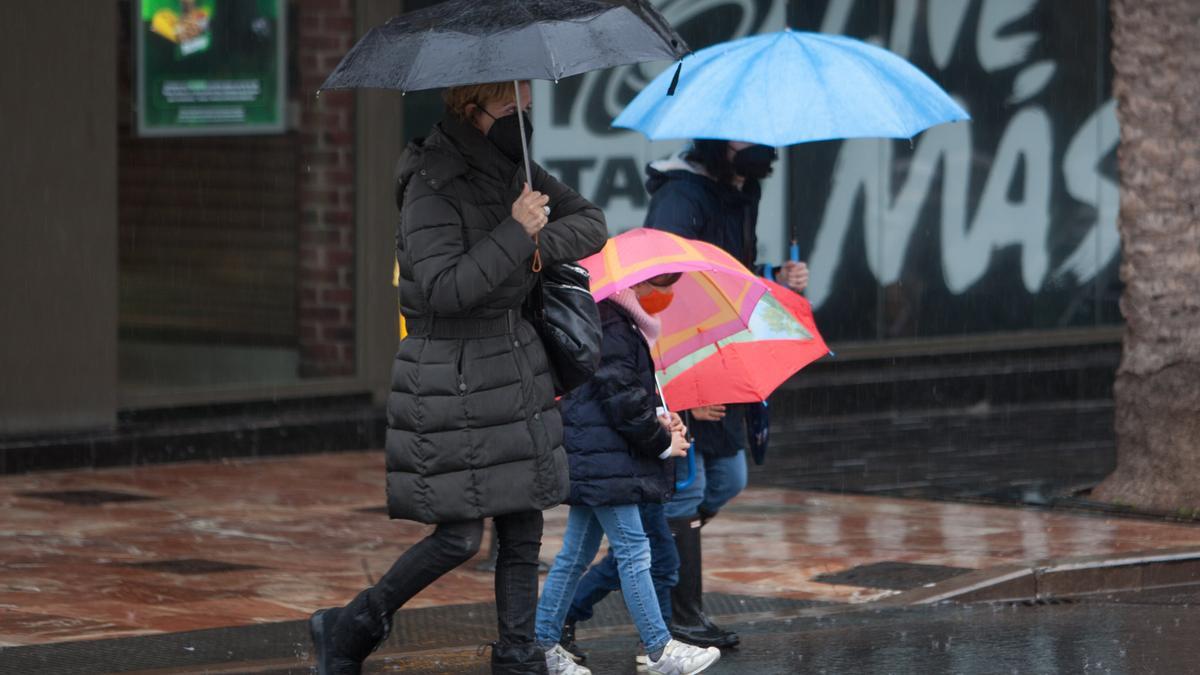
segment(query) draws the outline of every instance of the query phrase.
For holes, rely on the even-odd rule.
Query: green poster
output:
[[[135,0],[138,131],[141,136],[170,136],[277,133],[285,131],[285,40],[284,0]]]

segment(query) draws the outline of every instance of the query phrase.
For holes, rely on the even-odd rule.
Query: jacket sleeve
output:
[[[635,367],[636,360],[631,350],[641,347],[629,336],[615,336],[606,330],[603,342],[601,364],[594,376],[597,394],[611,425],[636,452],[656,458],[671,445],[671,435],[658,420],[656,414],[656,397],[644,389]]]
[[[551,210],[548,223],[539,234],[539,242],[543,262],[548,264],[577,261],[601,250],[608,239],[606,220],[601,209],[555,178],[534,162],[533,173],[534,189],[548,195]]]
[[[704,239],[703,234],[708,216],[695,200],[688,196],[684,187],[676,181],[668,181],[652,196],[644,221],[644,227],[665,231],[691,239]]]
[[[412,264],[411,274],[432,311],[439,314],[459,314],[474,308],[516,270],[519,265],[527,264],[535,248],[534,243],[519,223],[510,217],[503,220],[492,231],[469,248],[465,248],[462,217],[455,205],[444,195],[434,193],[420,195],[406,202],[402,215],[400,230],[404,246],[410,253]]]

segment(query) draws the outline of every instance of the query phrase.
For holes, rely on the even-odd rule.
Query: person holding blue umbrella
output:
[[[757,270],[757,229],[761,181],[770,176],[779,153],[771,146],[742,141],[697,138],[683,154],[648,165],[646,186],[651,198],[644,225],[720,246],[749,268]],[[729,647],[739,644],[739,636],[714,624],[703,610],[701,527],[747,486],[748,423],[754,404],[711,405],[689,411],[697,461],[695,479],[666,505],[665,513],[679,558],[678,580],[671,594],[672,634],[685,641],[706,646]],[[799,294],[808,283],[808,270],[804,262],[788,260],[775,274],[775,280]]]
[[[689,55],[680,69],[669,69],[649,83],[614,121],[613,126],[635,129],[653,140],[694,139],[684,154],[649,165],[647,187],[652,197],[644,225],[717,244],[753,269],[757,250],[756,228],[762,180],[770,175],[779,147],[811,141],[862,137],[909,138],[936,124],[970,119],[966,112],[924,73],[893,53],[849,37],[785,30],[717,44]],[[675,584],[671,606],[663,608],[675,637],[691,644],[726,647],[738,644],[738,636],[714,625],[703,612],[700,527],[746,486],[747,414],[757,409],[745,405],[715,406],[689,411],[699,457],[695,482],[678,492],[665,509],[681,563],[677,575],[663,569],[654,574],[656,583]],[[592,568],[580,584],[563,639],[573,649],[574,621],[589,618],[592,604],[615,586],[610,557]],[[791,257],[774,275],[776,281],[800,293],[808,283],[808,271],[793,245]],[[673,552],[652,551],[655,567],[671,561]],[[655,525],[645,522],[648,533]]]

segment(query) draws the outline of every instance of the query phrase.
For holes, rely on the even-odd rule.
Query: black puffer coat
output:
[[[655,412],[660,400],[653,380],[653,363],[646,341],[622,308],[608,300],[599,303],[603,332],[601,365],[594,377],[562,399],[564,442],[569,456],[571,487],[568,503],[592,506],[666,502],[673,492],[674,464],[657,456],[670,446],[671,435],[658,421]]]
[[[520,316],[520,308],[535,279],[530,267],[535,244],[509,212],[523,185],[524,169],[508,160],[476,128],[451,118],[437,124],[427,139],[410,144],[397,166],[397,195],[402,214],[396,245],[401,274],[399,292],[410,335],[401,344],[393,366],[386,446],[389,515],[432,524],[550,508],[568,496],[567,462],[561,443],[561,421],[545,351],[533,327]],[[550,196],[550,223],[539,233],[543,263],[579,260],[601,249],[608,235],[602,211],[534,164],[532,188]]]

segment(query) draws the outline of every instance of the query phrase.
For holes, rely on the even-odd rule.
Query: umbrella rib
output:
[[[889,100],[893,105],[888,109],[893,122],[907,131],[907,127],[903,121],[899,117],[897,110],[900,104],[907,103],[902,99],[897,99],[891,95],[894,90],[889,81],[885,78],[880,77],[879,70],[874,62],[863,59],[863,72],[875,83],[877,90],[882,93],[886,93]],[[895,136],[882,136],[885,137],[898,138]]]
[[[816,66],[818,59],[816,59],[812,49],[799,35],[794,38],[800,49],[807,55],[807,65],[809,69],[817,79],[819,84],[818,91],[829,90],[826,75],[820,68]],[[828,119],[829,113],[827,106],[825,112]]]
[[[545,53],[549,56],[554,74],[553,79],[557,83],[559,69],[557,60],[547,38],[543,25],[523,1],[516,3],[525,13],[538,32],[541,37]]]
[[[539,22],[535,24],[542,38],[542,41],[546,52],[549,57],[552,71],[552,77],[553,81],[557,82],[561,71],[558,60],[555,53],[548,40],[543,25]]]
[[[404,86],[401,88],[402,94],[407,92],[408,76],[419,74],[419,65],[424,59],[424,54],[427,43],[430,36],[436,29],[432,26],[422,33],[420,46],[418,47],[416,56],[414,59],[413,66],[410,68],[405,76]]]

